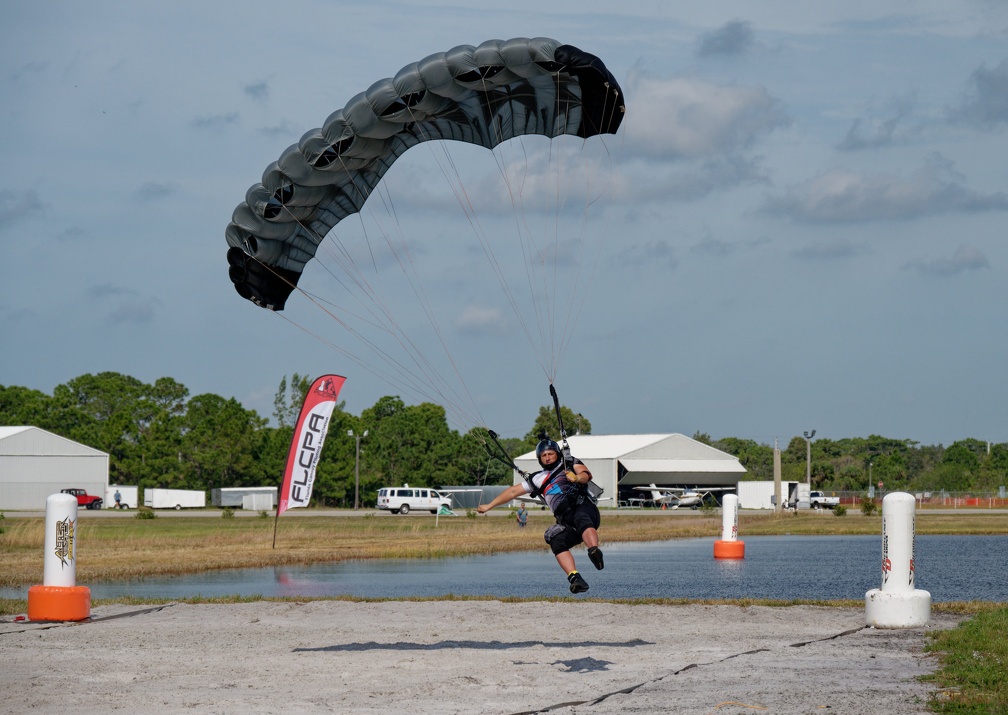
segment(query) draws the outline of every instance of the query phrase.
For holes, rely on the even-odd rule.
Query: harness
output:
[[[562,461],[555,467],[543,481],[541,486],[536,487],[533,477],[536,475],[530,474],[525,475],[524,479],[529,489],[529,493],[532,498],[542,499],[542,495],[546,492],[549,487],[554,485],[560,473],[564,471],[557,468],[563,467]]]
[[[552,487],[559,485],[562,499],[553,512],[559,523],[567,513],[586,501],[597,504],[597,496],[603,491],[591,482],[584,484],[572,484],[566,481],[567,464],[560,462],[549,473],[540,486],[536,486],[533,479],[534,475],[526,475],[524,478],[531,497],[539,500],[545,504],[544,494]]]

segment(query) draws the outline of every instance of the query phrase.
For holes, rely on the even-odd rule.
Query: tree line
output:
[[[869,484],[883,483],[885,491],[932,492],[992,492],[1008,484],[1008,443],[992,443],[972,438],[954,442],[946,448],[941,445],[920,445],[917,441],[872,435],[866,438],[816,439],[811,441],[811,459],[807,462],[807,442],[802,436],[794,436],[781,452],[782,480],[805,482],[808,469],[812,490],[867,492]],[[773,480],[773,447],[750,440],[734,438],[711,439],[708,434],[697,433],[693,438],[737,457],[747,471],[746,480]]]
[[[115,484],[202,490],[231,487],[280,485],[294,427],[312,378],[295,373],[280,380],[274,399],[275,424],[234,400],[208,393],[191,396],[186,386],[166,376],[150,384],[120,373],[85,374],[56,387],[51,395],[24,387],[0,385],[0,425],[38,427],[109,454],[109,482]],[[385,396],[357,416],[346,411],[342,401],[335,408],[316,474],[312,503],[336,507],[354,506],[357,435],[368,434],[361,442],[359,465],[361,503],[369,503],[379,487],[407,483],[416,486],[512,484],[510,467],[487,454],[485,431],[475,429],[463,434],[449,428],[444,407],[433,404],[406,405],[399,397]],[[502,446],[512,458],[533,449],[540,429],[556,434],[553,409],[543,406],[525,438],[501,438]],[[565,407],[560,408],[570,434],[591,432],[590,422]]]
[[[161,378],[150,384],[117,372],[82,375],[56,387],[51,395],[24,387],[0,385],[0,424],[35,426],[110,454],[110,483],[154,487],[196,489],[279,485],[295,422],[312,379],[296,373],[280,380],[274,399],[275,424],[234,400],[210,393],[191,396],[187,388],[171,378]],[[486,432],[478,427],[463,434],[449,428],[444,407],[430,403],[407,405],[397,396],[385,396],[356,416],[347,412],[342,401],[335,409],[317,471],[313,497],[315,504],[336,507],[353,506],[355,493],[356,435],[362,435],[359,466],[361,502],[367,504],[379,487],[408,483],[417,486],[511,484],[511,468],[488,455]],[[873,436],[866,438],[818,439],[811,442],[811,474],[813,489],[865,491],[869,482],[884,482],[886,491],[993,491],[1008,481],[1008,446],[969,438],[946,446],[921,446],[917,442]],[[693,438],[737,457],[747,470],[746,479],[773,479],[773,448],[750,440],[734,438],[713,439],[698,432]],[[557,435],[556,418],[552,406],[541,406],[526,436],[499,440],[511,459],[534,448],[540,430]],[[782,477],[787,480],[805,481],[806,441],[796,435],[782,452]],[[565,406],[560,409],[569,435],[592,433],[589,419]]]

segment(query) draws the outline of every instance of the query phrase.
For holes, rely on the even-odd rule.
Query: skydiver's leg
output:
[[[600,524],[600,515],[596,507],[592,504],[581,507],[577,514],[578,525],[582,530],[579,538],[585,544],[589,558],[597,570],[602,570],[604,566],[603,554],[599,546],[599,538],[597,529]]]
[[[556,560],[566,575],[567,575],[576,570],[575,560],[570,550],[555,554]]]
[[[584,579],[576,569],[574,557],[570,550],[573,545],[581,542],[581,538],[575,530],[569,526],[550,536],[549,542],[551,550],[554,554],[558,564],[567,576],[571,593],[581,593],[587,591],[590,587]]]

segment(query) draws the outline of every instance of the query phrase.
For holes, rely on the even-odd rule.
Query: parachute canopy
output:
[[[319,244],[338,221],[358,211],[393,162],[409,148],[428,140],[456,140],[491,148],[520,135],[543,135],[551,138],[565,134],[584,138],[617,131],[625,113],[621,88],[600,59],[577,48],[546,38],[491,40],[476,47],[463,45],[404,67],[395,77],[378,81],[328,118],[322,127],[309,132],[264,171],[262,182],[249,188],[244,202],[235,209],[226,233],[230,277],[239,295],[268,310],[281,310]]]

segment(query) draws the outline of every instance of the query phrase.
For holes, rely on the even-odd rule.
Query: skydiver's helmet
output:
[[[539,462],[540,466],[545,467],[542,461],[542,456],[543,452],[550,450],[554,451],[560,458],[561,454],[561,450],[557,442],[548,438],[543,438],[538,444],[536,448],[536,455]]]

